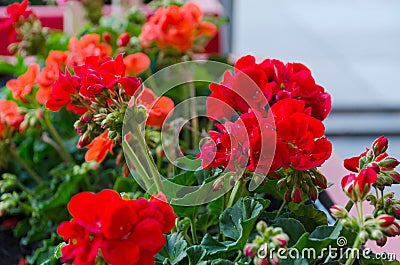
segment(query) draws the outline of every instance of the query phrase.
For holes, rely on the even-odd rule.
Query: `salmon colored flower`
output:
[[[126,74],[129,76],[135,76],[143,72],[149,68],[151,62],[149,58],[146,54],[139,52],[137,53],[128,55],[124,58],[124,62],[126,66]]]
[[[71,38],[69,42],[69,46],[68,47],[70,52],[69,56],[67,60],[67,65],[71,68],[75,67],[74,66],[83,64],[85,59],[90,56],[97,56],[101,58],[111,55],[112,49],[109,45],[104,43],[100,43],[101,36],[97,34],[87,34],[83,36],[78,40],[76,37]]]
[[[113,153],[113,140],[109,139],[108,136],[108,131],[105,131],[105,132],[93,139],[91,143],[86,146],[89,150],[86,152],[85,156],[85,160],[86,162],[95,161],[100,164],[105,158],[109,151],[112,155]]]
[[[181,7],[171,5],[166,8],[162,7],[158,9],[154,15],[143,25],[142,32],[139,37],[143,47],[150,47],[153,43],[157,44],[159,48],[163,49],[171,47],[176,49],[181,52],[185,52],[191,49],[198,38],[203,37],[213,37],[217,31],[217,27],[212,23],[202,21],[203,14],[200,8],[193,3],[187,3]]]
[[[24,115],[22,115],[16,103],[12,101],[3,99],[0,99],[0,139],[6,129],[9,128],[13,129],[17,131],[18,131],[21,123],[24,119]]]
[[[164,96],[157,98],[151,90],[145,87],[143,91],[137,99],[137,103],[146,107],[148,115],[146,122],[146,125],[151,126],[157,127],[161,127],[166,119],[171,115],[174,108],[174,102],[169,98]]]
[[[23,101],[25,100],[25,96],[31,93],[33,87],[35,83],[35,80],[39,73],[40,68],[38,64],[34,63],[34,64],[29,65],[27,72],[21,75],[16,79],[9,80],[6,84],[7,87],[12,90],[12,94],[14,98]]]

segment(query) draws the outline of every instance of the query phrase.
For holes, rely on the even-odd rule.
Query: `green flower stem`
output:
[[[360,249],[362,244],[361,237],[360,239],[359,233],[356,238],[352,248],[355,249]],[[356,257],[356,255],[351,255],[347,260],[345,264],[346,265],[351,265],[353,264]]]
[[[191,121],[191,125],[193,129],[192,136],[193,146],[194,150],[197,146],[199,142],[199,136],[197,132],[199,132],[199,122],[198,115],[196,107],[196,104],[190,104],[190,111],[191,117],[193,117]],[[190,98],[195,98],[196,96],[196,89],[193,82],[189,82],[191,83],[188,83],[189,88]]]
[[[198,241],[196,233],[196,217],[194,216],[191,221],[191,231],[193,243],[196,244],[198,243]]]
[[[144,181],[147,188],[150,188],[151,186],[150,179],[146,171],[138,158],[134,152],[131,147],[127,142],[125,139],[122,143],[122,145],[126,153],[130,160],[133,164],[135,168],[142,177],[143,181]]]
[[[287,200],[283,200],[282,204],[281,204],[280,208],[279,208],[277,213],[275,219],[279,217],[279,216],[282,212],[284,208],[285,207],[287,202],[285,201]]]
[[[151,155],[141,130],[138,124],[134,124],[133,126],[132,124],[132,133],[137,136],[138,141],[141,148],[140,150],[143,151],[145,159],[146,159],[156,186],[158,193],[163,191],[163,187],[159,171],[158,171],[156,166]]]
[[[232,207],[235,202],[236,202],[236,198],[240,195],[243,184],[243,182],[242,178],[241,178],[237,180],[230,195],[229,200],[227,205],[227,209],[228,208]]]
[[[15,159],[17,163],[21,165],[32,178],[35,182],[36,181],[39,185],[43,183],[43,181],[39,175],[20,157],[16,150],[14,150],[11,146],[9,149],[11,156]]]
[[[65,161],[67,163],[73,163],[73,159],[63,143],[62,139],[54,127],[49,118],[49,112],[45,109],[43,115],[43,120],[50,133],[56,142],[59,146],[63,154],[61,156]]]

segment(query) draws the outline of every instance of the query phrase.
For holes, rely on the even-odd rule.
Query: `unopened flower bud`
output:
[[[310,199],[314,201],[317,200],[319,192],[317,188],[318,187],[313,186],[315,187],[311,187],[309,193]]]
[[[271,261],[272,265],[278,265],[280,264],[280,260],[277,253],[273,252],[275,253],[272,253],[271,257]]]
[[[327,180],[325,176],[321,173],[318,171],[316,171],[315,174],[315,180],[317,185],[323,189],[326,189],[327,187]]]
[[[278,189],[282,189],[287,187],[287,182],[285,178],[281,179],[277,182],[277,187]]]
[[[338,219],[342,218],[346,218],[348,216],[348,212],[344,207],[337,205],[335,205],[330,208],[330,211],[333,217]]]
[[[400,235],[400,225],[396,222],[391,225],[387,227],[383,230],[386,235],[389,236],[393,237],[394,236]]]
[[[362,230],[359,234],[359,238],[360,238],[362,243],[366,243],[369,238],[369,236],[368,232],[367,232],[363,230],[363,232]]]
[[[129,33],[125,32],[123,33],[118,37],[117,42],[117,46],[120,47],[124,47],[129,43],[130,37]]]
[[[377,218],[376,219],[377,224],[381,227],[387,227],[393,224],[395,220],[393,216],[388,215],[384,214],[385,215],[381,215]]]
[[[383,239],[382,238],[384,237],[384,233],[383,235],[382,231],[378,230],[372,230],[370,235],[371,239],[378,241]]]
[[[284,195],[284,197],[285,201],[290,202],[291,200],[291,190],[287,190]]]
[[[375,156],[377,156],[385,152],[388,148],[388,139],[386,137],[382,136],[381,136],[373,142],[372,147],[373,153],[374,151]]]
[[[108,32],[104,32],[102,35],[103,41],[109,44],[112,42],[112,37],[110,33]]]
[[[275,239],[278,243],[278,247],[282,247],[286,246],[289,240],[289,238],[286,234],[282,233],[274,237],[274,241]]]
[[[392,169],[397,167],[400,163],[396,158],[392,157],[386,157],[385,159],[379,162],[378,163],[379,166],[383,168],[388,168]]]
[[[267,224],[263,221],[259,221],[256,226],[256,230],[262,234],[266,231],[267,227]]]
[[[81,116],[80,120],[82,123],[86,123],[92,119],[93,115],[91,112],[87,112],[85,113]]]
[[[299,203],[303,200],[303,196],[302,191],[298,188],[296,187],[292,192],[292,201],[295,203]]]
[[[387,236],[383,236],[380,240],[376,240],[377,245],[381,247],[383,247],[387,242]]]
[[[77,148],[82,148],[89,144],[89,143],[91,140],[91,135],[90,131],[87,131],[82,134],[84,135],[81,135],[78,141]]]
[[[244,249],[243,253],[247,256],[252,257],[256,255],[257,253],[257,247],[253,244],[247,244]]]
[[[400,184],[400,173],[396,172],[397,171],[393,171],[389,173],[389,175],[396,183]]]

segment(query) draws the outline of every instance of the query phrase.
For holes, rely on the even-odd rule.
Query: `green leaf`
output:
[[[114,187],[113,189],[120,193],[123,192],[133,192],[137,186],[137,185],[134,179],[133,178],[119,177],[118,177],[114,185]]]
[[[206,254],[206,250],[202,247],[197,245],[191,247],[186,250],[187,256],[189,260],[189,265],[196,265],[200,262],[202,261]]]
[[[304,205],[293,211],[292,212],[294,216],[293,217],[300,221],[304,226],[307,232],[311,232],[318,226],[323,225],[327,225],[328,223],[326,214],[324,212],[317,209],[312,205]]]
[[[281,227],[285,233],[289,236],[289,240],[288,245],[289,247],[294,245],[297,241],[306,231],[302,223],[295,219],[291,218],[278,218],[273,224],[273,226],[277,227]]]
[[[185,250],[187,246],[187,242],[184,239],[184,237],[182,233],[174,233],[166,236],[166,244],[161,251],[157,254],[156,259],[159,263],[157,264],[169,264],[173,265],[177,264],[183,259],[187,256],[187,254]]]
[[[201,245],[207,250],[207,254],[210,255],[218,254],[225,255],[234,250],[241,250],[243,249],[253,230],[256,221],[265,208],[263,204],[252,198],[240,198],[233,207],[227,209],[220,215],[220,232],[227,238],[232,239],[220,242],[208,234],[203,239]]]

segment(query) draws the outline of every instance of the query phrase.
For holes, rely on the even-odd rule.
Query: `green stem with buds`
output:
[[[48,116],[48,112],[49,113],[46,109],[43,114],[43,120],[50,133],[56,142],[59,146],[62,151],[63,154],[61,156],[65,161],[67,163],[73,163],[73,159],[63,143],[61,136],[60,136],[51,122]]]
[[[11,146],[9,149],[11,155],[26,171],[32,178],[35,182],[36,181],[39,185],[43,183],[43,181],[39,175],[20,157],[16,150],[14,150]]]

